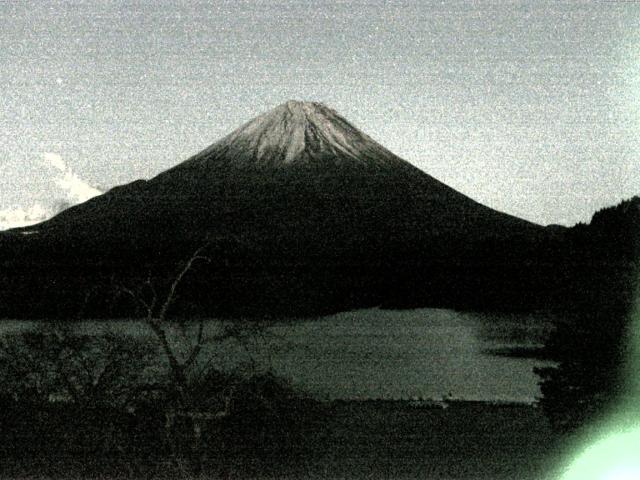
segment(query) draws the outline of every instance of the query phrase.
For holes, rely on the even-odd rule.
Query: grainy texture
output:
[[[144,306],[147,323],[165,353],[158,358],[153,342],[77,333],[67,326],[0,337],[0,475],[14,478],[199,478],[204,477],[323,478],[535,479],[564,455],[565,444],[548,427],[567,432],[589,422],[622,392],[638,392],[620,382],[627,317],[637,271],[640,198],[619,202],[640,192],[640,1],[489,0],[401,1],[220,0],[214,1],[0,0],[0,230],[39,223],[38,227],[0,233],[0,318],[50,319],[130,317]],[[559,362],[559,368],[540,369],[542,407],[450,401],[451,393],[442,400],[321,403],[302,395],[271,372],[256,374],[254,358],[243,371],[225,372],[206,354],[203,317],[215,314],[265,318],[339,311],[374,305],[395,308],[428,306],[493,311],[577,310],[576,318],[560,322],[545,344],[516,349],[503,345],[481,354],[504,366],[498,380],[510,399],[518,398],[515,361],[530,374],[530,355]],[[431,361],[464,385],[481,387],[482,374],[493,375],[479,359],[457,369],[448,354]],[[169,325],[189,334],[185,321],[201,318],[194,342],[184,362],[167,336]],[[331,353],[337,368],[349,372],[348,346],[336,347],[326,334],[316,343]],[[242,344],[247,321],[225,333]],[[403,370],[396,374],[412,384],[428,381]],[[370,343],[395,341],[389,328]],[[329,373],[329,380],[339,386],[350,378]],[[111,292],[129,292],[132,306]],[[377,350],[372,356],[380,364],[391,361]],[[362,374],[366,381],[384,383],[381,376]],[[172,375],[161,374],[163,360]],[[318,373],[318,359],[307,353]],[[207,260],[192,270],[194,259]]]
[[[58,202],[76,202],[86,196],[88,188],[75,178],[102,189],[159,173],[210,144],[242,122],[291,98],[325,102],[393,152],[450,186],[489,206],[542,224],[586,221],[596,210],[640,191],[639,95],[640,5],[634,1],[472,0],[427,1],[329,1],[320,6],[310,1],[171,1],[114,2],[103,0],[0,1],[0,86],[3,90],[0,127],[0,226],[41,218],[59,207]]]

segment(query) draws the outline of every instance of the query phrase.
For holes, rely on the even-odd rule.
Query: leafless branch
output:
[[[210,258],[200,255],[208,245],[206,244],[199,248],[198,248],[178,273],[171,285],[168,293],[162,306],[158,316],[157,315],[156,321],[164,321],[169,308],[175,300],[176,292],[184,277],[192,268],[195,262],[200,260],[203,261],[210,262]]]
[[[185,362],[185,367],[188,368],[192,365],[197,358],[201,351],[203,346],[204,321],[201,318],[198,325],[198,330],[196,342],[190,354]]]
[[[148,302],[139,294],[135,292],[129,288],[122,285],[118,287],[119,291],[126,294],[132,298],[136,303],[146,311],[147,319],[153,318],[153,303]]]

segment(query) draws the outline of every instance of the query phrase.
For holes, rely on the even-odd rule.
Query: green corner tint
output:
[[[625,398],[609,415],[608,419],[585,434],[580,447],[575,449],[575,457],[569,460],[568,464],[561,469],[561,474],[553,476],[553,480],[640,480],[640,305],[640,296],[636,295],[636,304],[628,332],[629,350],[624,381],[627,386]]]

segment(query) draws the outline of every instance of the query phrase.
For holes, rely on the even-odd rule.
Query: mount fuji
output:
[[[211,265],[193,282],[192,291],[210,291],[206,300],[192,300],[208,312],[264,309],[290,313],[384,303],[385,293],[413,281],[438,287],[431,292],[449,290],[452,277],[477,275],[478,266],[509,261],[509,246],[542,235],[545,228],[486,207],[449,187],[387,150],[330,108],[320,103],[289,101],[257,117],[199,153],[150,180],[139,180],[116,188],[69,209],[40,224],[8,232],[0,237],[6,252],[21,251],[19,257],[4,257],[4,264],[23,275],[25,264],[40,279],[28,282],[31,288],[40,282],[58,285],[92,285],[108,276],[137,275],[146,270],[173,265],[203,243],[213,244]]]
[[[255,118],[196,155],[148,181],[141,180],[113,189],[106,194],[69,209],[52,219],[27,230],[41,233],[65,231],[70,233],[108,231],[110,235],[135,235],[144,227],[155,231],[160,223],[180,226],[183,235],[199,236],[204,232],[217,233],[229,227],[240,235],[251,235],[258,225],[269,227],[285,224],[303,234],[299,227],[313,221],[316,229],[332,236],[340,235],[339,223],[350,230],[358,224],[373,227],[372,221],[382,228],[411,230],[417,235],[455,231],[470,234],[498,234],[508,232],[514,228],[535,229],[533,224],[485,207],[443,184],[392,153],[356,128],[333,110],[319,103],[289,101]],[[395,235],[392,230],[384,235]]]

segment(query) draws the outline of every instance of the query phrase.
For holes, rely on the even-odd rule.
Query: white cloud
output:
[[[52,179],[53,184],[61,190],[61,195],[56,195],[50,206],[44,206],[40,203],[35,203],[29,207],[11,207],[0,210],[0,230],[27,226],[44,221],[68,207],[88,200],[104,192],[93,186],[78,176],[57,153],[50,152],[44,152],[44,164],[54,168],[57,172]]]
[[[67,170],[67,166],[63,160],[61,156],[55,153],[45,152],[44,155],[44,161],[63,173]]]
[[[27,226],[46,220],[53,213],[38,203],[36,203],[29,208],[25,209],[19,207],[0,210],[0,230]]]
[[[69,202],[78,203],[84,202],[103,193],[103,192],[84,181],[71,171],[67,171],[62,179],[56,179],[56,183],[63,189],[66,190]]]
[[[53,167],[61,173],[62,177],[55,179],[56,185],[65,191],[68,201],[72,204],[81,203],[103,193],[103,192],[79,177],[66,163],[59,154],[49,152],[44,152],[44,161]]]

